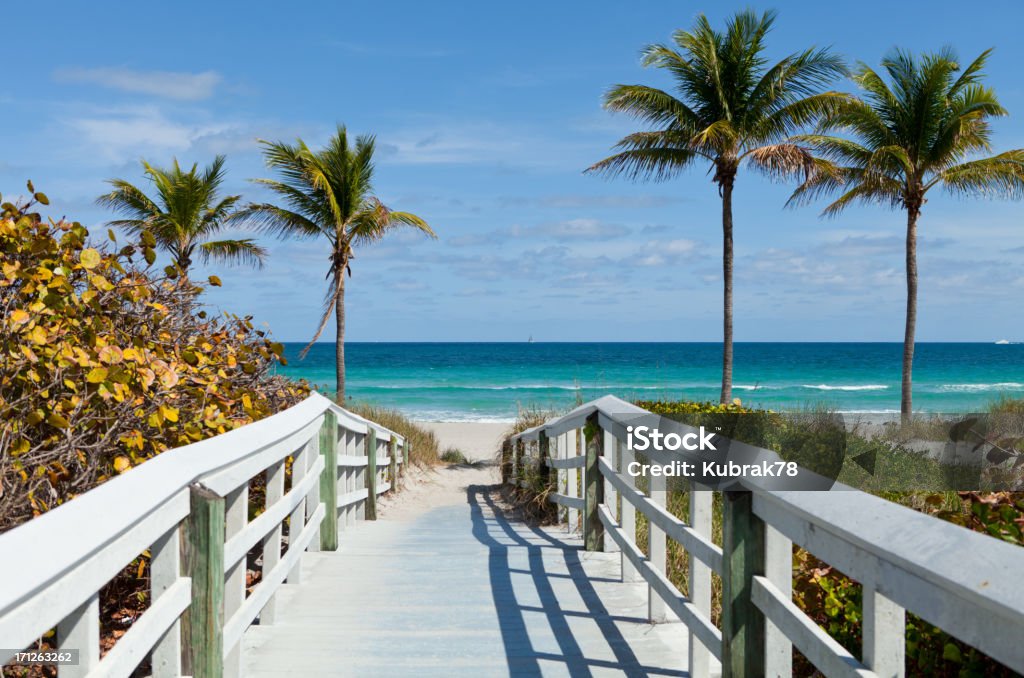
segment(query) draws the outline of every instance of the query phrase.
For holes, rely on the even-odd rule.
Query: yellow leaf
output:
[[[220,278],[214,274],[209,277],[209,283],[213,286],[219,287],[222,286],[222,282]]]
[[[90,383],[101,383],[108,377],[108,369],[103,367],[94,367],[87,375],[87,381]]]
[[[737,406],[741,406],[742,404],[740,398],[734,398],[732,402],[733,404]]]
[[[36,344],[47,344],[47,333],[43,328],[37,325],[28,334],[28,338]]]
[[[101,257],[98,251],[92,248],[87,248],[82,251],[80,257],[80,261],[83,268],[88,269],[92,269],[99,265]]]
[[[248,394],[243,394],[242,399],[243,407],[246,409],[252,409],[253,405],[252,404],[252,400]]]
[[[27,323],[30,319],[30,315],[26,311],[22,309],[17,309],[11,312],[10,317],[12,321],[15,325],[19,325]]]
[[[163,415],[165,419],[171,422],[178,422],[179,412],[178,408],[173,407],[165,405],[161,405],[160,410]]]
[[[119,473],[123,473],[131,468],[131,464],[130,460],[126,457],[122,456],[118,456],[114,461],[114,466],[115,470]]]
[[[123,358],[123,354],[120,348],[113,346],[105,346],[99,350],[99,359],[103,362],[110,364],[116,364],[121,362]]]

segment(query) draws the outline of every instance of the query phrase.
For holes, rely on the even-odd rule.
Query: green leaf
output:
[[[108,229],[108,237],[112,242],[116,242],[116,237],[114,232],[112,229]]]
[[[957,663],[962,662],[962,654],[957,645],[951,642],[947,642],[943,648],[943,659]]]
[[[210,285],[217,287],[222,286],[222,282],[220,278],[216,275],[212,275],[208,278]]]
[[[34,197],[36,201],[43,205],[50,205],[49,200],[46,194],[39,192],[34,193]]]
[[[144,247],[143,254],[145,259],[148,264],[151,265],[156,261],[157,256],[155,250],[151,247]]]
[[[166,276],[171,279],[176,279],[178,276],[178,271],[176,267],[171,265],[167,265],[164,269]]]
[[[141,242],[145,247],[149,247],[151,248],[156,246],[156,240],[152,232],[148,230],[143,230],[140,236]]]
[[[67,419],[57,413],[53,412],[48,415],[46,419],[47,423],[56,428],[65,429],[69,427],[70,425]]]

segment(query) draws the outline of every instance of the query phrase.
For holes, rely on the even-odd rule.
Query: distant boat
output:
[[[1002,339],[995,342],[996,345],[1008,345],[1012,342],[1006,339]]]
[[[534,340],[532,335],[530,335],[530,337],[528,339],[528,343],[530,343],[530,344],[534,343]]]

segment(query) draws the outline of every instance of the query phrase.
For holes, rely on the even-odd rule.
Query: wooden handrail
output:
[[[397,433],[353,413],[315,393],[302,402],[275,415],[209,439],[169,451],[0,536],[0,553],[17,555],[0,559],[0,648],[0,664],[56,626],[59,646],[80,649],[79,666],[62,668],[61,677],[99,671],[105,675],[127,675],[151,653],[154,677],[238,675],[242,632],[259,616],[261,624],[274,623],[276,591],[283,582],[300,583],[302,551],[337,549],[337,536],[378,493],[396,488],[400,469],[407,462],[408,442]],[[147,549],[151,551],[151,605],[101,661],[99,657],[99,589]],[[256,519],[248,520],[248,488],[251,479],[266,476],[266,508]],[[246,596],[246,555],[262,542],[264,555],[263,578]],[[292,488],[284,493],[284,465],[292,457]],[[353,486],[356,477],[379,490],[372,495]],[[288,550],[281,556],[284,524],[289,524]],[[380,436],[387,446],[365,446],[365,439]],[[381,478],[366,476],[372,468],[380,469]]]
[[[724,514],[726,545],[713,544],[710,533],[711,491],[690,491],[690,525],[670,514],[664,505],[636,488],[620,457],[633,458],[626,448],[628,426],[654,414],[612,396],[605,396],[509,438],[509,444],[527,452],[513,456],[514,472],[538,459],[530,451],[541,437],[560,441],[559,451],[546,462],[560,477],[549,500],[588,517],[597,516],[606,534],[621,549],[623,580],[638,576],[647,581],[651,594],[690,626],[690,675],[708,676],[707,652],[722,661],[731,676],[790,675],[793,644],[826,675],[904,675],[904,610],[910,611],[1013,669],[1024,673],[1024,590],[1019,583],[1024,567],[1024,549],[837,483],[832,491],[797,491],[780,489],[777,482],[747,477],[731,486]],[[864,588],[864,653],[860,659],[853,657],[791,602],[793,543],[805,549],[858,581]],[[633,512],[647,515],[650,540],[671,538],[691,554],[690,597],[683,596],[667,579],[664,562],[657,563],[636,544]],[[584,439],[583,429],[596,420],[598,428],[620,444],[613,458],[606,449],[594,471],[575,444]],[[616,501],[598,492],[579,493],[573,481],[580,467],[605,479],[621,500],[622,514],[617,516]],[[710,571],[723,577],[723,629],[710,623]],[[694,458],[682,453],[643,451],[654,464]],[[778,459],[777,453],[730,441],[732,445],[757,458]],[[681,432],[696,430],[678,422],[659,419],[667,428]],[[601,548],[598,539],[587,539],[587,549]],[[597,488],[586,477],[582,487]],[[570,530],[577,527],[570,513]]]

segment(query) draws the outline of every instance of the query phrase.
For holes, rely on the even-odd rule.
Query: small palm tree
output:
[[[151,232],[158,246],[169,252],[178,268],[186,276],[196,254],[205,262],[215,260],[253,264],[261,267],[268,252],[251,238],[208,240],[227,225],[241,196],[237,195],[218,198],[218,193],[224,178],[224,156],[218,156],[200,173],[195,163],[186,173],[175,158],[170,169],[161,169],[143,161],[144,172],[155,188],[155,197],[150,197],[141,189],[123,179],[107,180],[115,189],[98,198],[97,203],[127,217],[108,223],[137,236],[146,231]]]
[[[985,51],[962,72],[955,54],[949,48],[917,58],[897,49],[881,61],[889,82],[866,64],[860,64],[852,77],[864,93],[864,99],[849,98],[820,120],[818,133],[797,137],[798,142],[809,144],[819,155],[817,170],[793,195],[791,202],[807,201],[824,194],[842,194],[825,209],[825,215],[835,215],[856,202],[886,205],[906,211],[906,310],[902,374],[901,412],[905,421],[912,413],[912,372],[917,311],[918,274],[916,249],[918,221],[928,192],[939,185],[955,195],[1018,196],[1024,191],[1024,150],[1017,149],[990,156],[990,118],[1007,115],[991,89],[982,85],[983,68],[992,50]],[[828,135],[837,131],[845,136]]]
[[[345,328],[345,274],[350,276],[355,247],[376,242],[397,227],[410,226],[432,237],[437,237],[426,222],[414,214],[391,210],[373,195],[373,158],[375,143],[374,136],[360,135],[351,147],[346,129],[341,125],[324,149],[313,151],[299,138],[295,144],[261,141],[267,166],[279,172],[281,180],[259,179],[255,181],[266,186],[283,200],[284,207],[267,203],[250,205],[241,210],[237,218],[250,221],[258,227],[282,238],[326,238],[330,245],[330,263],[327,274],[329,282],[320,323],[312,339],[302,352],[303,357],[321,335],[333,312],[337,327],[336,357],[337,399],[343,402],[345,395],[344,334]]]
[[[586,170],[614,175],[624,174],[633,179],[667,180],[701,160],[710,164],[722,201],[724,313],[721,403],[732,401],[733,329],[733,189],[740,166],[745,165],[779,179],[813,171],[813,159],[806,149],[786,140],[845,96],[820,90],[846,71],[840,58],[825,49],[810,49],[790,55],[768,67],[764,41],[775,20],[775,13],[756,14],[745,10],[728,21],[724,34],[713,29],[705,16],[700,14],[692,31],[678,31],[672,36],[677,49],[664,45],[651,45],[644,50],[642,64],[666,70],[674,81],[676,95],[644,85],[616,85],[605,95],[604,107],[629,114],[655,128],[626,136],[616,145],[621,151]]]

